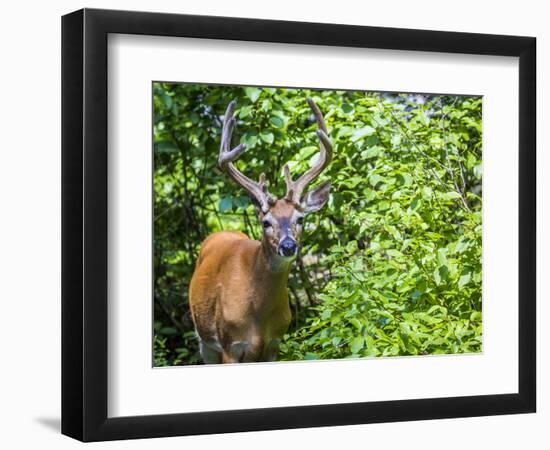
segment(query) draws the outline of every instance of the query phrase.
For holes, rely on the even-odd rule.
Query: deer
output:
[[[219,231],[208,236],[202,243],[189,289],[189,303],[191,316],[199,341],[199,349],[203,362],[207,364],[259,362],[268,362],[277,360],[281,340],[288,329],[291,319],[287,282],[292,263],[297,257],[304,218],[308,214],[319,211],[328,201],[331,184],[330,180],[325,181],[305,193],[305,188],[316,179],[332,160],[333,149],[322,113],[313,100],[309,97],[307,101],[317,124],[317,135],[320,141],[318,157],[315,163],[296,180],[292,179],[288,163],[282,167],[287,190],[285,196],[279,199],[268,191],[265,173],[261,174],[257,183],[237,169],[234,163],[246,149],[246,145],[242,143],[231,149],[231,140],[236,121],[234,114],[236,101],[230,102],[224,115],[218,161],[219,168],[246,191],[256,209],[258,219],[263,231],[261,241],[252,239],[242,232],[230,231]]]

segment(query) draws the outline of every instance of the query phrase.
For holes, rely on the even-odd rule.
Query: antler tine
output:
[[[286,182],[287,190],[285,197],[289,200],[293,200],[294,190],[294,184],[293,182],[288,164],[285,164],[283,168],[284,172],[285,182]]]
[[[318,159],[315,165],[308,170],[296,181],[292,181],[288,165],[284,165],[284,174],[287,187],[286,199],[299,205],[301,196],[307,185],[317,177],[327,166],[331,162],[333,154],[333,148],[330,140],[328,136],[328,131],[321,111],[312,99],[308,97],[307,101],[313,113],[318,126],[316,133],[320,141],[320,149]]]
[[[268,193],[267,190],[267,184],[266,177],[265,173],[261,173],[259,179],[259,185],[261,189],[264,193]]]
[[[221,170],[226,172],[234,181],[245,189],[252,198],[256,201],[263,212],[267,212],[272,204],[274,204],[276,199],[268,192],[265,179],[265,174],[261,174],[259,183],[252,180],[238,170],[233,163],[246,149],[246,144],[240,144],[236,147],[230,150],[232,133],[236,121],[234,115],[236,101],[234,100],[229,103],[225,114],[222,129],[222,134],[218,164]]]
[[[313,113],[319,129],[324,131],[324,133],[328,135],[328,131],[322,114],[320,110],[312,98],[308,98],[307,101],[308,104]]]

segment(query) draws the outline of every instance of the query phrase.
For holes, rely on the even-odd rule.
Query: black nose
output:
[[[297,247],[296,242],[292,239],[287,237],[288,238],[283,239],[279,246],[279,254],[280,254],[287,257],[296,255]]]

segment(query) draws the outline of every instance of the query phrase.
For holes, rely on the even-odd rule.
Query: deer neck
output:
[[[263,240],[258,248],[255,260],[255,279],[257,284],[261,287],[260,291],[262,294],[255,298],[257,310],[259,315],[271,314],[274,309],[283,308],[288,308],[288,302],[287,285],[289,273],[292,263],[292,259],[282,257],[274,253],[266,242]]]
[[[265,276],[275,281],[281,281],[286,287],[286,284],[291,265],[295,258],[286,258],[282,257],[272,250],[270,245],[263,238],[258,253],[257,263],[260,267],[257,268],[267,275]]]

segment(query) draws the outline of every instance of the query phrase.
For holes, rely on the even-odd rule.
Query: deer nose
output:
[[[295,255],[297,251],[297,245],[295,241],[291,238],[287,237],[282,240],[279,246],[279,254],[282,256],[290,257]]]

